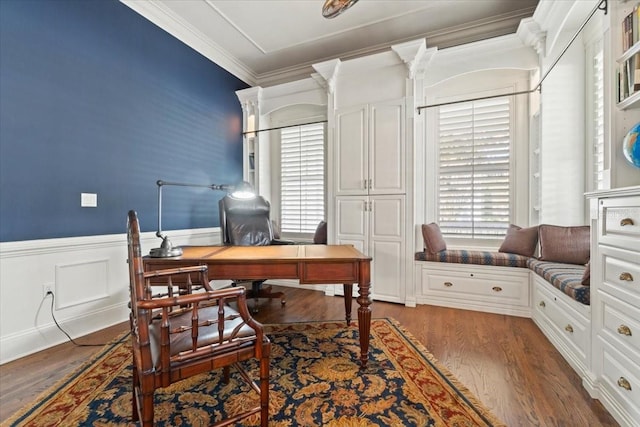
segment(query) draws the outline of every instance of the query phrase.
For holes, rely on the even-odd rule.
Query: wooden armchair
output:
[[[229,419],[216,421],[215,426],[228,425],[259,411],[262,426],[267,426],[268,418],[269,368],[270,342],[263,332],[262,325],[252,318],[247,307],[245,289],[241,287],[212,291],[208,283],[207,266],[201,266],[144,272],[140,246],[139,225],[136,211],[129,211],[127,227],[131,306],[130,321],[133,352],[133,421],[141,420],[143,426],[152,426],[154,418],[154,393],[157,388],[165,387],[191,376],[223,367],[224,381],[229,381],[229,369],[232,364],[260,395],[259,404]],[[250,358],[258,358],[260,369],[259,387],[249,376],[239,363]],[[231,301],[236,301],[237,310],[226,304]],[[195,293],[196,287],[202,287],[201,291]]]

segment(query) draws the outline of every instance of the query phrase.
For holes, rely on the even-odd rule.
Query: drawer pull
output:
[[[543,308],[547,306],[546,305],[544,301],[540,301],[539,304],[539,306]]]
[[[620,221],[620,226],[633,225],[634,225],[634,223],[633,219],[629,218],[625,218]]]
[[[446,287],[450,287],[454,285],[450,282],[444,282],[444,286]]]
[[[566,329],[564,330],[570,333],[573,333],[574,331],[572,326],[570,325],[566,325],[564,329]]]
[[[624,325],[620,325],[617,330],[618,333],[622,335],[628,336],[632,336],[632,334],[631,330],[628,326]]]
[[[501,292],[502,290],[502,288],[498,286],[496,286],[491,289],[496,292]]]
[[[625,389],[626,390],[631,391],[632,389],[631,385],[628,380],[623,377],[620,377],[617,382],[618,386]]]
[[[632,282],[633,280],[633,276],[628,272],[624,272],[620,274],[619,279],[619,280],[623,281],[627,281]]]

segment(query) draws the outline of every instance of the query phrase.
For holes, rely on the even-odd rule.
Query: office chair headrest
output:
[[[227,215],[232,215],[236,214],[241,215],[265,215],[269,218],[270,208],[270,204],[262,196],[257,196],[251,199],[236,199],[226,195],[224,199],[225,208]]]

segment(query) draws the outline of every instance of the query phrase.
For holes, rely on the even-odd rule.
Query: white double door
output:
[[[405,234],[404,229],[405,207],[405,195],[377,195],[375,196],[343,196],[336,199],[335,225],[336,243],[341,244],[351,244],[365,254],[372,257],[371,272],[371,294],[374,300],[404,303],[405,293],[405,271],[404,267],[405,251]],[[342,294],[342,287],[336,287],[336,293]],[[357,294],[356,286],[353,292]]]

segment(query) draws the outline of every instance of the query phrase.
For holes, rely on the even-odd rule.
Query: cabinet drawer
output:
[[[603,367],[602,380],[603,384],[615,398],[616,402],[621,406],[631,415],[632,419],[640,419],[640,367],[627,357],[606,343],[603,343]]]
[[[640,197],[633,196],[611,199],[604,199],[600,201],[600,214],[601,222],[599,231],[600,235],[600,243],[632,249],[640,250]]]
[[[640,308],[632,306],[624,302],[610,296],[605,293],[600,294],[602,302],[603,331],[611,335],[615,340],[621,344],[618,348],[624,353],[640,355]]]
[[[603,282],[603,289],[616,295],[620,298],[629,302],[640,303],[640,253],[613,249],[604,247],[600,249],[602,254]]]
[[[589,352],[591,328],[590,330],[590,321],[579,313],[553,293],[549,287],[553,285],[542,283],[543,279],[536,278],[534,290],[534,308],[536,315],[541,315],[550,323],[554,326],[557,335],[567,342],[582,359],[586,361],[586,356]]]
[[[520,274],[510,274],[490,273],[464,265],[456,264],[449,264],[454,267],[450,270],[438,269],[423,269],[422,290],[423,295],[436,295],[463,300],[486,301],[498,302],[512,306],[520,306],[525,307],[529,306],[529,293],[528,270],[523,269],[509,268],[511,273],[515,273],[521,270]]]

